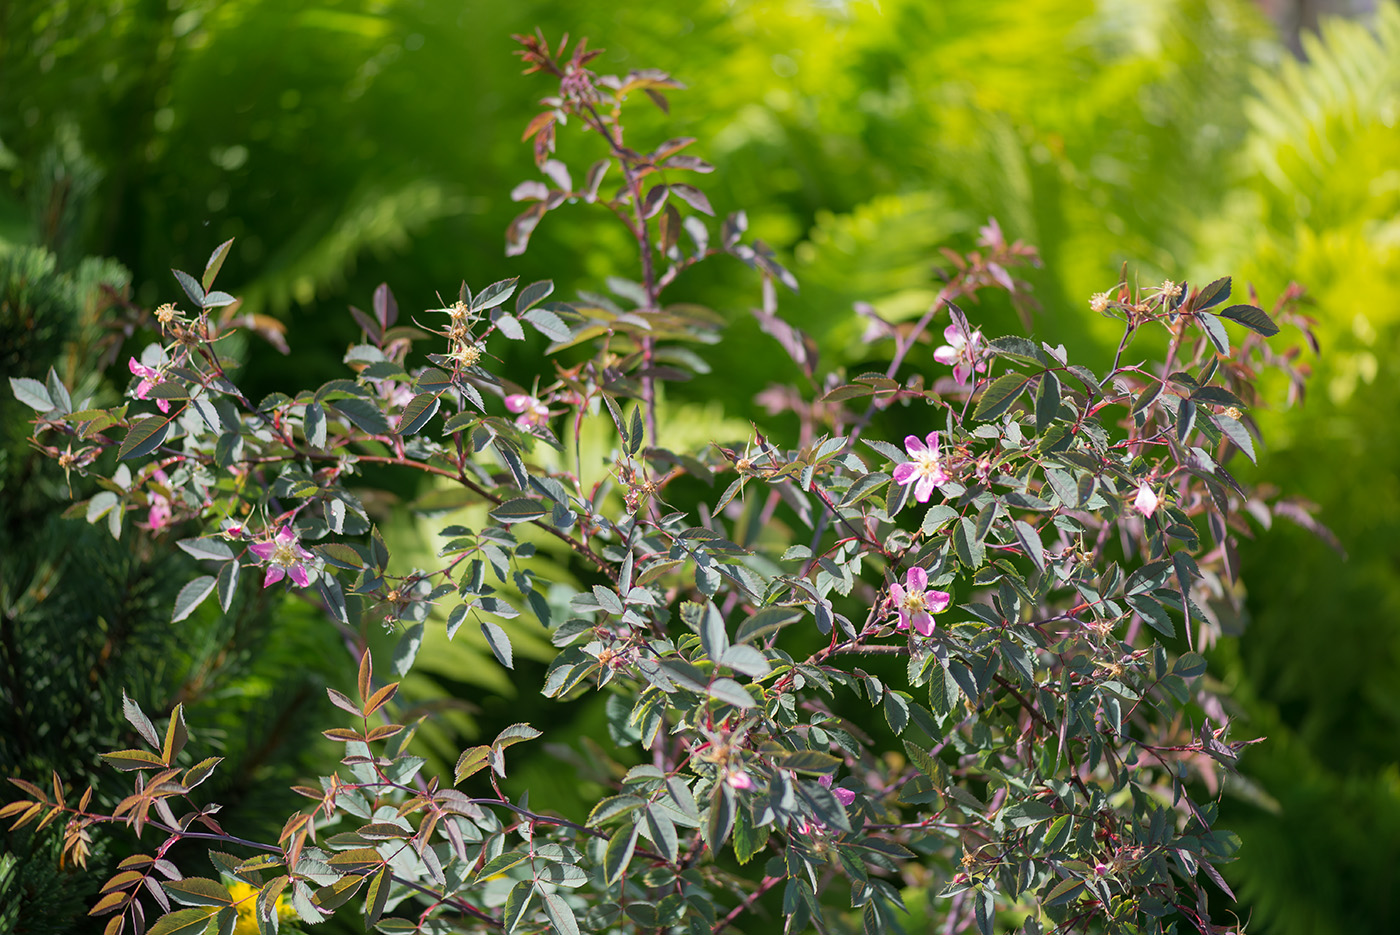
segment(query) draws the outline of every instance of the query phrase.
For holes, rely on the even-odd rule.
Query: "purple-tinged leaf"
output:
[[[19,401],[41,413],[46,413],[56,408],[45,387],[40,381],[29,378],[17,378],[11,377],[10,382],[14,395]]]
[[[382,340],[383,330],[366,313],[351,305],[349,309],[352,316],[361,329],[369,338],[377,343]]]
[[[566,192],[573,192],[573,185],[571,175],[566,165],[558,159],[548,159],[540,167],[542,172],[550,178],[558,188]]]
[[[516,299],[515,310],[518,316],[554,292],[554,284],[549,279],[531,283],[519,291]]]
[[[596,162],[590,167],[586,175],[584,191],[582,193],[585,201],[589,203],[596,201],[601,183],[610,165],[610,161],[605,159]]]
[[[508,501],[490,511],[489,515],[493,519],[505,525],[538,519],[546,515],[549,511],[538,501],[526,498],[518,498]]]
[[[669,114],[669,104],[665,95],[653,88],[648,87],[643,90],[654,104],[665,114]]]
[[[1223,302],[1229,297],[1231,290],[1231,277],[1222,277],[1201,288],[1195,300],[1191,306],[1193,310],[1198,311],[1210,308]]]
[[[389,434],[391,430],[383,414],[378,406],[368,400],[359,398],[337,400],[329,404],[359,429],[371,435],[380,435]]]
[[[707,196],[699,189],[689,185],[674,183],[669,186],[671,193],[696,210],[714,217],[714,212]]]
[[[235,558],[232,550],[223,539],[213,536],[197,538],[190,538],[179,540],[176,544],[184,551],[197,559],[206,560],[226,561]]]
[[[240,562],[235,559],[224,565],[218,576],[218,597],[221,608],[226,612],[230,609],[233,598],[236,593],[241,566]]]
[[[1232,305],[1219,312],[1219,316],[1232,320],[1245,326],[1265,337],[1271,337],[1279,333],[1279,327],[1262,309],[1249,305]]]
[[[1228,354],[1230,349],[1228,334],[1217,316],[1206,312],[1199,312],[1197,317],[1212,344],[1220,354]]]
[[[70,414],[73,410],[70,394],[66,387],[58,376],[54,368],[50,366],[46,379],[47,394],[61,414]]]
[[[506,256],[511,257],[521,255],[526,251],[531,234],[545,213],[547,209],[543,202],[536,202],[515,218],[508,227],[506,235]]]
[[[1253,462],[1257,463],[1252,437],[1245,425],[1238,420],[1223,414],[1214,414],[1213,420],[1225,436]]]
[[[748,229],[748,220],[745,211],[737,211],[727,216],[722,225],[721,241],[725,250],[730,250],[738,243],[741,236]]]
[[[157,416],[148,416],[135,423],[128,431],[117,454],[119,460],[143,456],[155,450],[165,439],[170,423],[168,418]]]
[[[439,407],[439,398],[436,394],[418,394],[406,405],[400,418],[398,431],[400,435],[407,436],[417,434],[437,412]]]
[[[525,336],[523,328],[514,316],[507,314],[502,314],[495,318],[495,324],[500,333],[512,340],[523,340]]]
[[[178,622],[190,616],[193,612],[215,589],[218,580],[213,576],[205,575],[192,580],[183,587],[177,596],[172,616],[172,622]]]
[[[549,197],[549,189],[544,183],[538,180],[526,180],[515,186],[510,193],[511,200],[516,202],[525,201],[543,201]]]
[[[495,308],[506,302],[515,291],[518,281],[518,277],[513,277],[508,279],[492,283],[479,291],[469,302],[471,311],[480,312]]]
[[[551,341],[560,342],[566,342],[572,339],[572,332],[568,325],[553,312],[546,309],[531,309],[523,313],[522,318]]]
[[[642,213],[644,218],[649,219],[659,213],[666,202],[669,192],[669,186],[664,183],[657,183],[645,195],[642,206]]]
[[[203,287],[190,275],[179,270],[172,269],[173,274],[187,295],[196,306],[202,307],[205,294]]]
[[[123,689],[122,695],[124,717],[137,731],[140,736],[153,748],[158,748],[162,745],[159,736],[153,724],[135,701],[129,698]]]
[[[994,418],[1008,410],[1024,390],[1029,380],[1028,376],[1018,373],[1008,373],[997,379],[983,392],[973,413],[973,420],[982,421]]]
[[[163,768],[165,764],[158,755],[147,751],[139,750],[124,750],[101,754],[102,758],[106,760],[109,764],[122,771],[132,771],[151,768]]]
[[[397,303],[387,283],[381,283],[375,290],[373,297],[373,308],[376,318],[379,322],[383,331],[387,331],[398,319],[398,308]]]
[[[665,162],[662,168],[692,171],[703,174],[714,172],[714,166],[700,158],[689,155],[679,155],[671,158]]]
[[[202,278],[202,288],[207,291],[211,288],[215,279],[228,255],[233,242],[232,238],[217,246],[212,252],[206,265]]]
[[[754,699],[742,685],[732,679],[720,678],[711,683],[708,687],[707,692],[712,698],[740,708],[746,709],[756,705]]]
[[[496,624],[483,620],[480,626],[487,643],[498,662],[507,669],[513,669],[513,654],[510,640],[504,629]]]
[[[325,448],[327,435],[326,426],[326,417],[324,409],[319,402],[312,402],[306,406],[303,424],[303,429],[308,445],[316,451]]]

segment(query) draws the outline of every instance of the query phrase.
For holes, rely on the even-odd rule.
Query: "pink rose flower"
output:
[[[152,388],[165,381],[164,375],[158,370],[140,363],[135,357],[130,357],[129,362],[129,368],[132,374],[141,378],[136,390],[136,398],[141,399],[147,399]],[[162,413],[168,413],[170,408],[170,401],[163,398],[156,398],[156,404]]]
[[[154,489],[148,490],[149,508],[146,526],[150,531],[158,531],[170,525],[173,517],[173,507],[170,499]],[[169,479],[163,470],[158,469],[152,473],[151,480],[156,481],[163,485],[169,486]]]
[[[1150,517],[1160,504],[1161,500],[1148,483],[1144,483],[1139,486],[1133,505],[1134,508],[1146,517]]]
[[[300,545],[298,538],[289,525],[283,525],[272,540],[256,543],[249,547],[252,553],[268,563],[264,584],[264,589],[289,575],[298,587],[308,587],[310,582],[307,564],[315,559],[313,554]]]
[[[726,779],[727,784],[737,790],[747,790],[753,788],[753,781],[747,773],[741,770],[732,770],[727,774]]]
[[[844,806],[849,806],[854,802],[855,796],[855,792],[841,787],[833,787],[833,779],[829,774],[821,777],[818,781],[820,785],[831,790],[836,798]]]
[[[949,343],[936,349],[933,355],[936,361],[945,365],[952,366],[954,379],[960,384],[966,384],[974,370],[978,372],[985,372],[987,368],[982,352],[985,345],[980,330],[972,332],[970,340],[965,336],[957,325],[948,325],[944,331],[945,338]]]
[[[898,629],[907,631],[911,626],[923,636],[930,636],[936,628],[931,614],[944,612],[951,603],[951,593],[928,589],[926,572],[923,568],[913,567],[908,570],[904,587],[897,583],[891,586],[890,601],[899,617]]]
[[[512,394],[505,397],[505,405],[510,412],[520,413],[515,421],[518,426],[525,428],[533,426],[542,426],[546,424],[550,415],[548,407],[541,401],[535,397],[524,394]]]
[[[949,482],[950,477],[941,465],[939,449],[939,432],[930,432],[927,437],[927,444],[911,434],[905,438],[905,444],[910,460],[896,466],[893,476],[895,481],[903,487],[915,482],[914,496],[919,503],[927,502],[936,487]]]

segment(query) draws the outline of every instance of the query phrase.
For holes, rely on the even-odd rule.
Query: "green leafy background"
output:
[[[93,347],[104,281],[148,306],[179,297],[169,268],[199,268],[214,244],[238,237],[220,281],[287,326],[292,358],[249,344],[244,381],[254,394],[343,375],[339,357],[356,332],[345,305],[367,307],[374,285],[388,280],[405,310],[434,306],[461,281],[552,278],[566,291],[599,288],[634,262],[622,234],[582,207],[550,214],[522,258],[503,257],[512,186],[536,175],[519,135],[545,85],[519,77],[510,32],[583,35],[606,50],[597,71],[661,66],[685,82],[668,116],[639,110],[634,137],[692,136],[718,171],[704,180],[718,212],[742,208],[803,284],[779,311],[816,337],[824,362],[858,368],[868,354],[851,303],[868,300],[892,318],[918,315],[938,288],[939,246],[969,249],[988,216],[1041,252],[1034,337],[1088,349],[1091,363],[1107,364],[1116,335],[1086,300],[1115,282],[1124,261],[1143,283],[1233,275],[1270,303],[1292,280],[1307,286],[1322,345],[1305,407],[1284,412],[1285,386],[1272,387],[1275,410],[1260,414],[1266,446],[1254,479],[1311,498],[1347,553],[1345,561],[1310,532],[1282,523],[1243,549],[1250,618],[1209,659],[1237,705],[1232,736],[1264,735],[1222,797],[1222,824],[1243,836],[1242,858],[1225,871],[1255,932],[1390,932],[1400,927],[1394,880],[1400,845],[1400,387],[1400,7],[1384,2],[1366,21],[1326,21],[1297,60],[1256,7],[1241,0],[893,0],[819,3],[716,0],[643,6],[592,1],[463,4],[437,0],[313,3],[278,0],[10,0],[0,13],[0,363],[7,375],[42,377],[50,362],[70,381],[91,369],[74,348]],[[168,539],[113,542],[103,528],[59,517],[69,497],[61,475],[26,448],[23,406],[0,399],[1,706],[20,715],[0,730],[0,772],[96,776],[95,751],[122,738],[121,687],[156,712],[184,700],[198,741],[232,760],[221,795],[229,822],[273,835],[293,801],[281,789],[325,758],[314,728],[332,723],[320,686],[348,680],[335,633],[295,602],[264,606],[253,593],[230,619],[201,614],[170,627],[168,583],[194,571]],[[447,763],[471,739],[520,718],[586,736],[604,736],[602,709],[565,716],[537,695],[542,645],[509,677],[464,633],[451,645],[437,632],[429,666],[404,688],[443,714],[424,741]],[[731,322],[708,376],[669,389],[668,419],[701,440],[741,441],[764,386],[796,377],[746,311],[756,302],[747,270],[715,264],[677,287]],[[0,929],[71,931],[98,879],[67,871],[62,886],[32,868],[53,858],[20,832],[0,862]],[[512,777],[544,802],[588,795],[544,756]],[[432,528],[404,510],[387,532],[401,562],[432,557]],[[991,334],[1022,330],[1009,303],[991,300],[968,311]],[[586,165],[596,144],[564,132],[560,155]],[[126,381],[118,363],[110,383],[84,386],[113,399]],[[924,428],[891,420],[889,438]],[[924,348],[910,362],[935,372]],[[530,351],[511,348],[507,370]]]

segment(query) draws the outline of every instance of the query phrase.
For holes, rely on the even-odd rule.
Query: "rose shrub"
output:
[[[683,137],[642,148],[624,137],[624,104],[645,97],[665,111],[676,81],[660,70],[599,77],[588,68],[598,52],[523,36],[523,61],[559,84],[526,129],[541,176],[511,193],[528,205],[507,231],[507,255],[523,252],[536,225],[564,204],[602,205],[638,246],[639,278],[556,302],[552,282],[479,284],[405,322],[387,285],[376,290],[342,380],[253,402],[239,390],[223,341],[243,326],[234,295],[213,288],[231,241],[215,249],[201,276],[174,273],[189,305],[156,310],[161,340],[130,359],[132,402],[93,409],[57,380],[12,379],[15,395],[35,410],[34,444],[103,486],[83,510],[118,536],[134,510],[150,536],[191,531],[178,545],[210,568],[183,587],[171,613],[176,624],[209,599],[227,610],[241,589],[276,586],[319,605],[356,650],[358,693],[329,692],[346,719],[324,733],[345,747],[340,764],[298,791],[309,800],[274,841],[249,841],[222,827],[197,788],[219,764],[194,752],[178,706],[161,732],[133,700],[125,713],[146,747],[103,754],[136,783],[111,815],[89,810],[89,797],[13,779],[25,796],[0,810],[17,824],[63,822],[65,851],[80,863],[97,829],[119,821],[157,840],[121,864],[92,913],[111,915],[105,932],[269,931],[355,910],[381,932],[773,931],[898,929],[1159,932],[1183,921],[1213,933],[1206,881],[1229,894],[1216,866],[1235,852],[1234,835],[1212,826],[1221,776],[1241,755],[1201,651],[1240,615],[1237,539],[1300,507],[1240,484],[1226,465],[1238,452],[1253,460],[1258,376],[1269,367],[1299,385],[1298,348],[1276,352],[1265,342],[1289,324],[1315,345],[1293,289],[1267,314],[1254,301],[1230,305],[1231,280],[1135,288],[1125,279],[1090,302],[1124,326],[1112,369],[1096,374],[1057,348],[1019,336],[985,337],[958,305],[989,289],[1028,299],[1014,269],[1038,258],[990,222],[978,250],[957,258],[937,299],[917,321],[889,322],[864,305],[870,349],[888,357],[884,372],[823,371],[811,338],[779,316],[779,288],[798,285],[736,211],[719,224],[696,178],[712,170]],[[608,794],[577,822],[502,788],[510,748],[541,736],[524,722],[460,754],[453,777],[426,775],[397,691],[430,626],[477,626],[502,666],[514,666],[510,619],[531,618],[558,650],[540,690],[563,705],[602,692],[609,712]],[[796,417],[794,443],[762,430],[690,451],[662,448],[666,384],[706,370],[705,348],[723,346],[723,315],[664,297],[691,266],[725,254],[754,268],[762,288],[757,320],[805,379],[764,394],[769,407]],[[369,467],[429,477],[438,513],[453,508],[433,569],[396,565],[367,503]],[[501,372],[492,351],[529,330],[549,341],[545,373]],[[600,138],[607,155],[578,172],[556,155],[557,132],[570,121]],[[584,461],[583,436],[601,421],[613,443],[605,475]],[[947,313],[929,377],[908,362]],[[209,841],[208,867],[174,865],[172,846]],[[1140,331],[1165,357],[1151,365],[1125,356]],[[374,659],[368,639],[379,628],[399,634],[391,657]],[[879,435],[895,423],[915,429],[902,442]]]

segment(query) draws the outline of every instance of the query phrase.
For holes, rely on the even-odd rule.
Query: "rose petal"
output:
[[[249,548],[252,553],[263,560],[270,560],[276,548],[274,543],[270,542],[260,542],[249,545]]]
[[[290,570],[290,576],[297,585],[304,588],[310,585],[310,577],[305,567],[299,564],[292,566]]]
[[[925,598],[925,603],[931,613],[940,613],[944,611],[949,607],[952,597],[950,593],[936,590],[926,591]]]
[[[1160,499],[1148,484],[1144,483],[1138,489],[1133,507],[1146,517],[1150,517],[1160,504]]]
[[[926,611],[921,611],[913,615],[913,626],[919,634],[926,637],[931,635],[935,629],[935,625],[931,616]]]
[[[934,479],[927,476],[921,476],[918,481],[915,487],[915,499],[920,503],[925,503],[930,499],[936,487]]]
[[[917,436],[909,435],[905,439],[905,446],[910,455],[925,451],[925,445]]]
[[[945,345],[936,349],[934,353],[934,358],[938,363],[951,366],[956,364],[958,360],[958,353],[956,349],[950,346]]]
[[[901,485],[906,485],[912,481],[915,477],[917,468],[915,464],[911,462],[905,462],[896,466],[893,475],[894,480]]]
[[[923,591],[927,588],[927,573],[925,569],[921,567],[916,566],[911,568],[907,571],[906,578],[906,584],[910,591],[918,592]]]
[[[268,567],[263,586],[265,588],[282,580],[285,576],[285,570],[279,565],[272,565]]]

